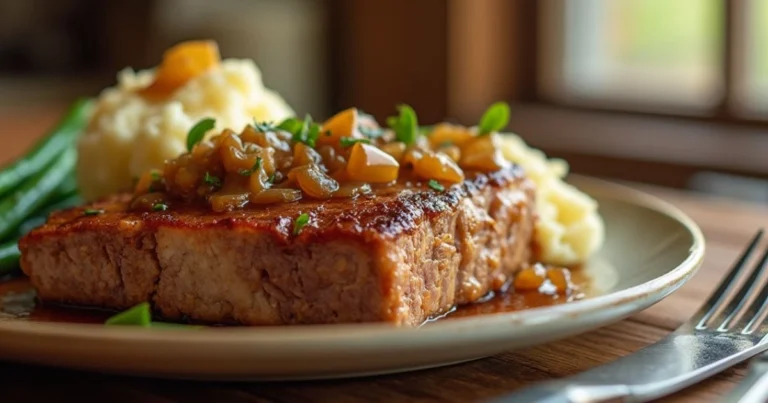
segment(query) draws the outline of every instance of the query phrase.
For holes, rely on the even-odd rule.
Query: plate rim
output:
[[[659,276],[628,288],[607,294],[555,306],[527,309],[522,311],[493,313],[433,322],[421,327],[399,327],[384,323],[369,323],[279,326],[269,327],[224,327],[215,329],[215,337],[208,331],[183,331],[175,329],[154,329],[123,327],[107,327],[97,324],[0,320],[0,333],[7,337],[14,334],[67,340],[140,343],[194,343],[199,346],[224,343],[252,345],[256,343],[275,343],[281,345],[308,342],[350,347],[367,345],[364,341],[372,337],[383,343],[402,338],[405,334],[420,338],[449,333],[453,335],[476,331],[479,325],[497,331],[508,330],[509,323],[527,327],[541,325],[562,318],[574,318],[625,304],[656,294],[661,295],[644,309],[664,299],[694,275],[700,266],[706,250],[705,239],[701,230],[694,220],[674,205],[655,196],[629,186],[593,177],[572,174],[567,178],[569,183],[583,184],[603,197],[638,205],[666,215],[683,225],[694,239],[687,257],[674,268]]]

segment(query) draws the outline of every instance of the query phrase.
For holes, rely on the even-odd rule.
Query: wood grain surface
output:
[[[589,333],[534,348],[511,352],[472,362],[448,367],[394,375],[345,380],[271,383],[219,383],[147,379],[105,375],[0,362],[0,402],[91,401],[105,402],[136,401],[149,402],[204,401],[229,402],[313,402],[427,401],[458,402],[475,401],[499,395],[539,381],[571,375],[628,354],[664,336],[688,318],[711,291],[750,238],[759,227],[768,227],[768,207],[753,205],[695,194],[633,184],[632,186],[656,195],[674,204],[687,213],[701,226],[707,241],[707,252],[702,268],[690,282],[662,302],[626,320]],[[18,155],[55,120],[56,112],[51,113],[31,120],[29,115],[0,113],[6,129],[0,135],[0,164]],[[744,375],[747,364],[742,364],[697,385],[663,400],[671,402],[697,402],[714,401],[732,388]]]

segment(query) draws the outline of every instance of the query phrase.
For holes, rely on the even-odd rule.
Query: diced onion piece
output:
[[[322,146],[318,149],[318,153],[322,156],[323,164],[327,167],[329,172],[335,173],[343,169],[346,165],[346,159],[334,148],[330,146]]]
[[[514,288],[518,291],[536,291],[544,282],[546,278],[546,270],[541,264],[536,264],[536,265],[526,268],[518,272],[514,280]]]
[[[555,287],[558,293],[562,294],[566,292],[572,286],[571,282],[570,273],[571,272],[564,268],[554,267],[550,267],[547,271],[546,277]]]
[[[265,190],[257,194],[251,194],[249,198],[250,202],[256,204],[270,204],[296,201],[302,199],[302,191],[295,189],[274,188]]]
[[[445,145],[447,146],[443,146],[439,147],[438,151],[445,154],[455,162],[459,162],[461,154],[459,147],[458,147],[454,145]]]
[[[362,143],[356,143],[352,149],[347,166],[347,174],[351,179],[371,183],[387,183],[397,179],[399,170],[399,163],[390,155],[378,148],[374,146]]]
[[[290,144],[278,134],[283,132],[260,132],[250,125],[245,128],[240,136],[244,142],[256,144],[261,147],[271,147],[277,150],[287,152],[291,150]]]
[[[419,150],[415,149],[410,149],[405,152],[405,153],[402,160],[404,166],[405,165],[414,165],[418,162],[417,161],[421,159],[423,155],[423,152]]]
[[[504,158],[503,154],[499,146],[499,140],[496,134],[486,135],[488,136],[477,137],[463,146],[461,153],[461,158],[459,164],[462,168],[487,172],[493,172],[510,166],[510,162]]]
[[[396,161],[401,161],[405,155],[406,147],[405,143],[401,142],[392,142],[381,145],[380,149],[393,157]]]
[[[198,161],[203,161],[208,158],[209,158],[212,153],[215,152],[215,148],[214,144],[210,141],[202,141],[194,146],[191,153],[192,154],[192,158]]]
[[[263,168],[251,173],[249,181],[249,189],[253,194],[257,194],[269,188],[270,184],[267,176]]]
[[[372,192],[370,185],[366,183],[354,182],[341,185],[337,191],[333,193],[332,198],[351,198],[359,196],[359,195],[368,194]]]
[[[322,156],[314,149],[310,147],[303,143],[298,143],[294,145],[293,160],[293,166],[298,167],[311,164],[319,164],[322,160]]]
[[[263,169],[267,175],[272,175],[276,170],[275,153],[274,149],[270,147],[266,147],[261,149],[258,154],[262,161],[261,165]]]
[[[152,211],[153,207],[158,204],[166,204],[166,197],[164,193],[158,192],[153,192],[141,195],[133,199],[131,203],[131,209],[143,210],[148,211]]]
[[[475,137],[467,127],[446,123],[442,123],[435,126],[428,138],[430,143],[433,148],[438,148],[447,144],[452,144],[460,147]]]
[[[248,193],[240,193],[238,194],[214,194],[209,197],[209,201],[212,209],[216,212],[221,212],[230,211],[245,206],[249,201]]]
[[[261,156],[261,152],[248,154],[231,146],[222,146],[221,151],[221,155],[225,170],[231,173],[237,173],[244,170],[249,170],[253,168],[256,163],[257,158]]]
[[[416,175],[424,179],[433,179],[439,181],[444,181],[454,183],[458,183],[464,180],[464,172],[458,167],[454,161],[444,154],[440,153],[425,153],[414,165],[414,171]]]
[[[170,48],[164,54],[162,62],[157,71],[153,83],[140,92],[143,95],[154,98],[159,98],[168,96],[189,81],[211,69],[218,67],[220,63],[220,56],[217,44],[213,41],[187,41]]]
[[[195,165],[187,165],[185,166],[181,166],[176,172],[174,180],[176,185],[182,190],[182,193],[186,193],[191,191],[196,188],[202,176],[197,170]]]
[[[292,172],[302,191],[308,195],[315,198],[324,199],[329,198],[333,193],[339,189],[339,183],[325,174],[320,168],[313,164],[310,164],[296,169]]]
[[[336,114],[327,120],[323,125],[319,136],[317,140],[317,145],[330,145],[334,147],[340,147],[340,140],[342,137],[361,138],[366,138],[359,132],[358,123],[358,110],[355,108],[350,108]]]
[[[141,175],[135,187],[135,193],[138,195],[145,194],[150,192],[164,190],[159,188],[161,184],[162,173],[158,170],[150,170]]]

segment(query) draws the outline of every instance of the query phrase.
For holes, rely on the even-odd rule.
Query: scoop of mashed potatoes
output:
[[[128,68],[119,73],[117,86],[104,89],[96,101],[94,112],[87,129],[79,141],[77,174],[82,196],[91,200],[116,192],[130,189],[135,178],[150,169],[162,167],[165,160],[176,157],[186,151],[186,137],[190,128],[202,118],[211,117],[216,119],[216,126],[211,132],[228,128],[239,130],[252,121],[278,121],[294,115],[293,111],[279,95],[264,87],[259,69],[252,60],[226,59],[220,66],[192,79],[162,101],[148,99],[137,92],[152,83],[156,74],[154,70],[134,72]]]
[[[528,177],[534,181],[537,187],[536,200],[536,208],[539,218],[536,224],[534,239],[540,248],[540,259],[544,262],[557,265],[572,265],[584,262],[601,247],[604,239],[604,224],[598,213],[596,201],[563,180],[570,169],[565,161],[558,159],[549,159],[539,150],[531,148],[519,137],[513,134],[505,134],[503,137],[502,150],[506,158],[522,166]]]

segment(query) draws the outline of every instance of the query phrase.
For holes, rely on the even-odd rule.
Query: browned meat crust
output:
[[[490,291],[500,289],[529,258],[533,225],[534,186],[516,167],[489,175],[478,175],[441,193],[422,187],[397,186],[373,197],[354,200],[308,201],[219,214],[199,208],[174,208],[165,212],[127,212],[128,195],[121,195],[86,207],[106,210],[102,215],[86,216],[81,207],[53,214],[47,224],[21,239],[22,267],[37,288],[40,298],[47,301],[121,309],[149,300],[157,314],[165,318],[254,325],[385,321],[399,325],[417,325],[429,318],[446,312],[456,305],[476,301]],[[312,218],[298,236],[292,234],[294,218],[305,212]]]

